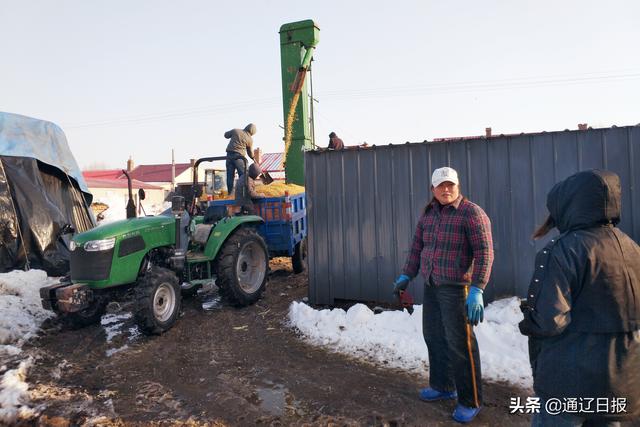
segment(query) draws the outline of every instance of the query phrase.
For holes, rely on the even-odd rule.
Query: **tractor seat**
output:
[[[193,243],[199,244],[205,246],[209,238],[209,236],[213,227],[213,224],[198,224],[195,229],[191,237]]]
[[[219,206],[212,205],[207,208],[203,220],[204,224],[214,224],[227,215],[227,206],[223,205]]]

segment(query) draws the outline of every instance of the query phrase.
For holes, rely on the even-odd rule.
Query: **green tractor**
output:
[[[40,292],[43,306],[63,316],[76,326],[85,326],[99,321],[110,301],[134,301],[136,322],[146,335],[161,334],[173,326],[179,316],[182,295],[193,295],[203,284],[214,283],[235,306],[245,306],[258,301],[266,286],[269,256],[265,242],[255,229],[264,221],[260,216],[250,215],[246,209],[234,216],[228,216],[226,208],[197,201],[203,192],[197,177],[199,164],[205,161],[223,160],[227,157],[210,157],[197,160],[194,166],[193,184],[188,194],[173,197],[171,210],[157,216],[136,217],[129,175],[129,202],[127,206],[127,219],[107,224],[74,236],[71,244],[70,275],[55,285],[42,288]],[[239,191],[241,200],[251,203],[244,185]],[[139,198],[144,200],[144,191],[139,191]],[[246,169],[243,178],[247,178]]]

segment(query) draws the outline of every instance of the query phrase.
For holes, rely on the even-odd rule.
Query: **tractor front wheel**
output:
[[[136,321],[142,332],[148,335],[159,335],[171,328],[177,320],[179,314],[181,303],[181,295],[180,288],[176,274],[168,269],[154,266],[139,279],[135,289],[136,303],[136,311],[135,315]]]
[[[222,247],[217,266],[217,284],[223,293],[237,306],[246,306],[256,302],[264,291],[267,279],[268,259],[267,247],[263,239],[253,228],[240,228],[229,237]]]

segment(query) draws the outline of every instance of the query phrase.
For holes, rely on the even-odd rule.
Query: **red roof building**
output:
[[[108,170],[103,170],[83,171],[82,173],[85,180],[92,179],[117,179],[123,176],[122,169],[110,169]]]
[[[97,188],[124,189],[128,189],[128,181],[125,179],[108,179],[90,178],[83,171],[83,176],[87,185],[90,189]],[[142,188],[146,190],[156,189],[158,190],[162,190],[162,187],[135,180],[132,179],[132,188],[137,189]]]
[[[123,173],[122,169],[108,170],[83,171],[83,177],[91,193],[94,197],[94,202],[111,207],[111,209],[118,209],[121,204],[124,206],[128,198],[128,181]],[[166,196],[164,188],[160,186],[134,179],[131,180],[134,200],[138,206],[141,206],[138,193],[138,189],[143,189],[145,193],[145,202],[146,206],[155,208],[162,207]],[[96,214],[102,212],[94,211]]]
[[[137,166],[129,172],[130,178],[145,182],[166,183],[172,183],[172,164],[168,164],[144,165]],[[175,176],[177,177],[192,167],[190,163],[175,163]]]
[[[270,173],[275,172],[284,172],[284,167],[283,163],[284,157],[284,153],[266,153],[261,155],[259,166],[260,166],[262,170]]]

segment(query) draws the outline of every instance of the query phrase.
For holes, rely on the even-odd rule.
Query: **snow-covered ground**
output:
[[[422,337],[422,306],[416,306],[413,315],[399,311],[385,311],[376,315],[364,304],[356,304],[348,310],[336,309],[316,310],[303,303],[293,302],[289,310],[289,324],[300,331],[305,340],[315,345],[370,361],[383,367],[390,367],[425,374],[428,368],[428,353]],[[16,271],[0,274],[0,424],[11,424],[19,416],[24,419],[34,415],[34,410],[29,407],[28,385],[26,381],[27,373],[34,360],[21,354],[23,344],[38,333],[41,323],[54,314],[41,307],[39,288],[55,283],[56,278],[47,277],[46,273],[40,270]],[[475,328],[481,354],[483,377],[491,380],[506,381],[530,390],[532,384],[526,338],[519,333],[517,325],[522,318],[517,297],[495,301],[486,308],[484,322]],[[140,334],[129,313],[104,315],[101,323],[107,333],[107,341],[114,345],[107,352],[106,357],[128,349],[128,344],[140,338]]]
[[[415,306],[414,314],[409,315],[407,311],[386,311],[376,314],[363,304],[356,304],[346,311],[342,309],[332,309],[316,310],[303,303],[294,302],[290,307],[289,318],[291,326],[299,330],[309,343],[372,362],[383,367],[391,367],[426,374],[428,367],[428,353],[422,334],[422,305]],[[527,339],[519,333],[517,324],[523,317],[520,311],[518,298],[513,297],[496,301],[486,308],[484,322],[478,325],[475,329],[481,356],[483,378],[497,381],[506,381],[526,389],[532,389],[532,378],[528,355]]]
[[[26,419],[35,414],[29,406],[28,384],[26,378],[33,361],[30,357],[21,356],[23,344],[36,335],[43,321],[55,314],[42,308],[39,293],[39,288],[55,283],[57,278],[48,277],[44,271],[38,270],[25,271],[16,270],[11,272],[0,274],[0,425],[13,423],[17,418]],[[103,326],[111,336],[124,334],[128,340],[135,340],[140,335],[135,326],[124,332],[118,328],[124,328],[126,319],[121,319],[116,316],[106,315],[103,319]],[[125,202],[119,197],[96,200],[109,206],[104,215],[105,219],[99,223],[104,224],[126,218]],[[147,215],[156,215],[170,207],[170,203],[144,206]],[[126,344],[109,350],[106,357],[128,348]]]
[[[32,358],[25,357],[13,369],[5,364],[10,360],[15,365],[21,358],[22,347],[24,343],[37,334],[42,322],[54,314],[42,308],[39,293],[40,288],[54,283],[56,279],[48,277],[44,271],[38,270],[25,271],[16,271],[0,274],[0,423],[10,424],[19,416],[24,419],[33,414],[33,410],[28,406],[28,385],[25,380],[28,370],[32,363]]]

